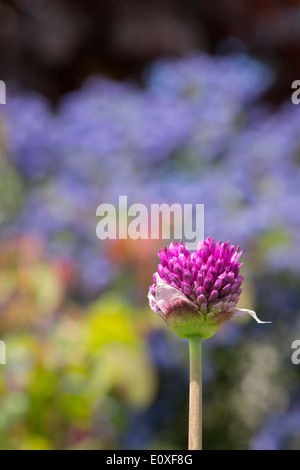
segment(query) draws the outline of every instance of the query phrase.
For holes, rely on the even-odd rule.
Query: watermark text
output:
[[[291,346],[295,351],[293,352],[291,357],[292,363],[296,365],[300,364],[300,340],[294,340]]]
[[[6,346],[4,341],[0,341],[0,365],[5,365],[6,363]]]
[[[6,104],[6,86],[4,81],[0,80],[0,104]]]
[[[181,205],[177,203],[170,205],[165,203],[159,204],[151,204],[149,207],[144,204],[136,203],[129,206],[127,196],[119,196],[119,206],[116,207],[112,204],[106,203],[99,205],[96,211],[96,215],[100,218],[96,228],[96,234],[99,240],[113,239],[112,240],[129,238],[134,240],[143,239],[184,240],[188,249],[192,250],[196,250],[198,241],[204,239],[204,204],[185,204]]]

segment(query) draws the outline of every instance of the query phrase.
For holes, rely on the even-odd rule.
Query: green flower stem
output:
[[[202,450],[202,356],[202,338],[199,336],[190,336],[189,341],[190,367],[190,386],[189,409],[189,450]]]

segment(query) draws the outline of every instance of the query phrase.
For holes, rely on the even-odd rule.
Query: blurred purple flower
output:
[[[284,231],[287,242],[268,247],[264,250],[264,258],[273,268],[283,258],[286,267],[299,270],[294,254],[297,250],[300,221],[298,208],[300,176],[299,151],[300,108],[286,104],[279,110],[271,113],[267,106],[257,100],[271,83],[271,72],[262,64],[245,56],[211,56],[204,54],[194,54],[179,60],[165,58],[155,62],[146,75],[144,88],[128,82],[119,83],[101,76],[91,78],[79,89],[63,97],[54,111],[44,98],[34,93],[23,92],[9,98],[7,106],[0,109],[4,126],[8,153],[24,180],[27,190],[13,222],[23,230],[33,229],[44,234],[50,247],[57,234],[67,231],[73,233],[68,239],[70,250],[78,252],[85,243],[93,245],[95,207],[104,202],[116,203],[120,194],[127,194],[129,203],[141,202],[148,206],[152,203],[205,203],[206,230],[221,239],[228,239],[246,246],[270,231]]]
[[[20,171],[28,178],[35,180],[39,180],[49,173],[54,166],[57,153],[54,145],[53,138],[55,128],[51,112],[50,104],[47,100],[36,93],[24,93],[9,99],[4,114],[6,118],[6,145],[8,150]]]
[[[292,444],[295,437],[295,443],[298,443],[300,430],[300,411],[299,406],[291,410],[278,414],[271,415],[267,420],[262,430],[259,431],[252,441],[251,446],[251,450],[294,450],[289,445],[290,441]]]

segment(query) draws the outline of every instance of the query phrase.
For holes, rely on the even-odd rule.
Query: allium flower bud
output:
[[[239,273],[242,263],[238,262],[242,252],[239,247],[237,249],[228,242],[222,243],[208,237],[205,241],[200,241],[195,252],[191,254],[183,243],[173,243],[158,252],[161,263],[158,267],[158,271],[154,276],[154,283],[150,288],[148,296],[150,307],[163,318],[171,329],[179,336],[186,338],[197,335],[204,339],[211,337],[225,321],[233,317],[244,315],[248,313],[259,323],[270,323],[260,321],[252,310],[236,308],[242,289],[243,278]]]

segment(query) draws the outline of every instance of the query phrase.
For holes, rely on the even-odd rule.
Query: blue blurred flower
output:
[[[80,89],[64,96],[54,111],[44,98],[34,93],[22,93],[9,99],[10,104],[1,112],[7,131],[7,146],[10,157],[16,164],[28,188],[20,213],[16,215],[15,225],[19,223],[20,229],[38,231],[47,239],[49,250],[67,249],[76,254],[88,245],[91,256],[90,262],[100,254],[94,238],[96,207],[103,202],[118,203],[118,195],[127,194],[129,203],[140,202],[149,205],[153,202],[205,204],[205,229],[219,239],[229,239],[245,246],[271,230],[281,230],[286,233],[286,241],[271,246],[266,252],[266,259],[276,270],[283,262],[294,269],[299,269],[292,254],[299,251],[299,188],[300,179],[299,148],[300,112],[297,107],[286,104],[273,113],[259,98],[272,82],[272,72],[262,64],[244,55],[214,57],[203,54],[195,54],[179,60],[168,58],[157,61],[145,74],[145,88],[140,88],[132,83],[118,83],[103,77],[91,77]]]

